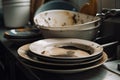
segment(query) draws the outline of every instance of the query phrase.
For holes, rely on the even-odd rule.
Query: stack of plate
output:
[[[74,73],[83,71],[98,67],[99,66],[106,62],[108,58],[105,52],[103,52],[103,47],[102,47],[98,44],[94,42],[86,40],[79,39],[67,38],[63,38],[59,39],[57,38],[53,38],[51,39],[45,39],[36,41],[30,44],[26,44],[22,46],[18,49],[18,54],[20,57],[22,61],[22,63],[28,67],[41,70],[46,71],[57,73]]]

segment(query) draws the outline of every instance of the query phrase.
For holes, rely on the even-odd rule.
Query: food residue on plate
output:
[[[67,49],[60,47],[47,47],[44,51],[43,50],[41,54],[46,56],[57,57],[86,57],[90,55],[89,53],[83,50],[78,49],[74,50],[76,49]]]

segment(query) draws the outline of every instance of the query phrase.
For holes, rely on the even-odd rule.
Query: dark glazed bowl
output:
[[[77,7],[73,4],[69,2],[61,0],[53,0],[45,3],[36,10],[35,15],[41,12],[49,10],[65,10],[76,11],[77,12],[78,11]]]

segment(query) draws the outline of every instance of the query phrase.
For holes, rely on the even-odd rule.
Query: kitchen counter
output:
[[[6,31],[6,29],[2,28],[0,28],[0,40],[1,44],[0,47],[1,45],[4,49],[5,58],[7,58],[6,61],[7,67],[5,67],[9,69],[10,80],[17,80],[21,78],[19,77],[21,76],[15,77],[17,72],[18,73],[20,72],[15,71],[15,68],[18,67],[23,74],[20,75],[25,75],[26,77],[26,79],[33,80],[81,80],[79,79],[86,80],[120,80],[120,75],[114,73],[109,71],[109,70],[106,69],[104,65],[101,66],[93,69],[82,72],[77,73],[73,74],[56,74],[48,72],[41,71],[39,70],[33,69],[26,67],[25,66],[21,64],[21,61],[17,53],[17,49],[22,45],[27,43],[16,43],[12,41],[10,41],[4,38],[3,35],[4,31]],[[23,80],[25,79],[20,79],[22,80]],[[10,62],[9,64],[7,63]]]

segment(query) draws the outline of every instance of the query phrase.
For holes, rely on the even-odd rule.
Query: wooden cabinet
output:
[[[31,4],[30,9],[31,7],[30,12],[30,21],[32,22],[34,15],[35,12],[38,8],[39,7],[43,4],[45,0],[31,0]]]
[[[105,8],[115,8],[116,6],[116,2],[115,4],[116,0],[102,0],[102,7]]]
[[[97,0],[98,6],[98,11],[99,11],[103,8],[107,8],[111,9],[116,8],[120,8],[120,0]]]

